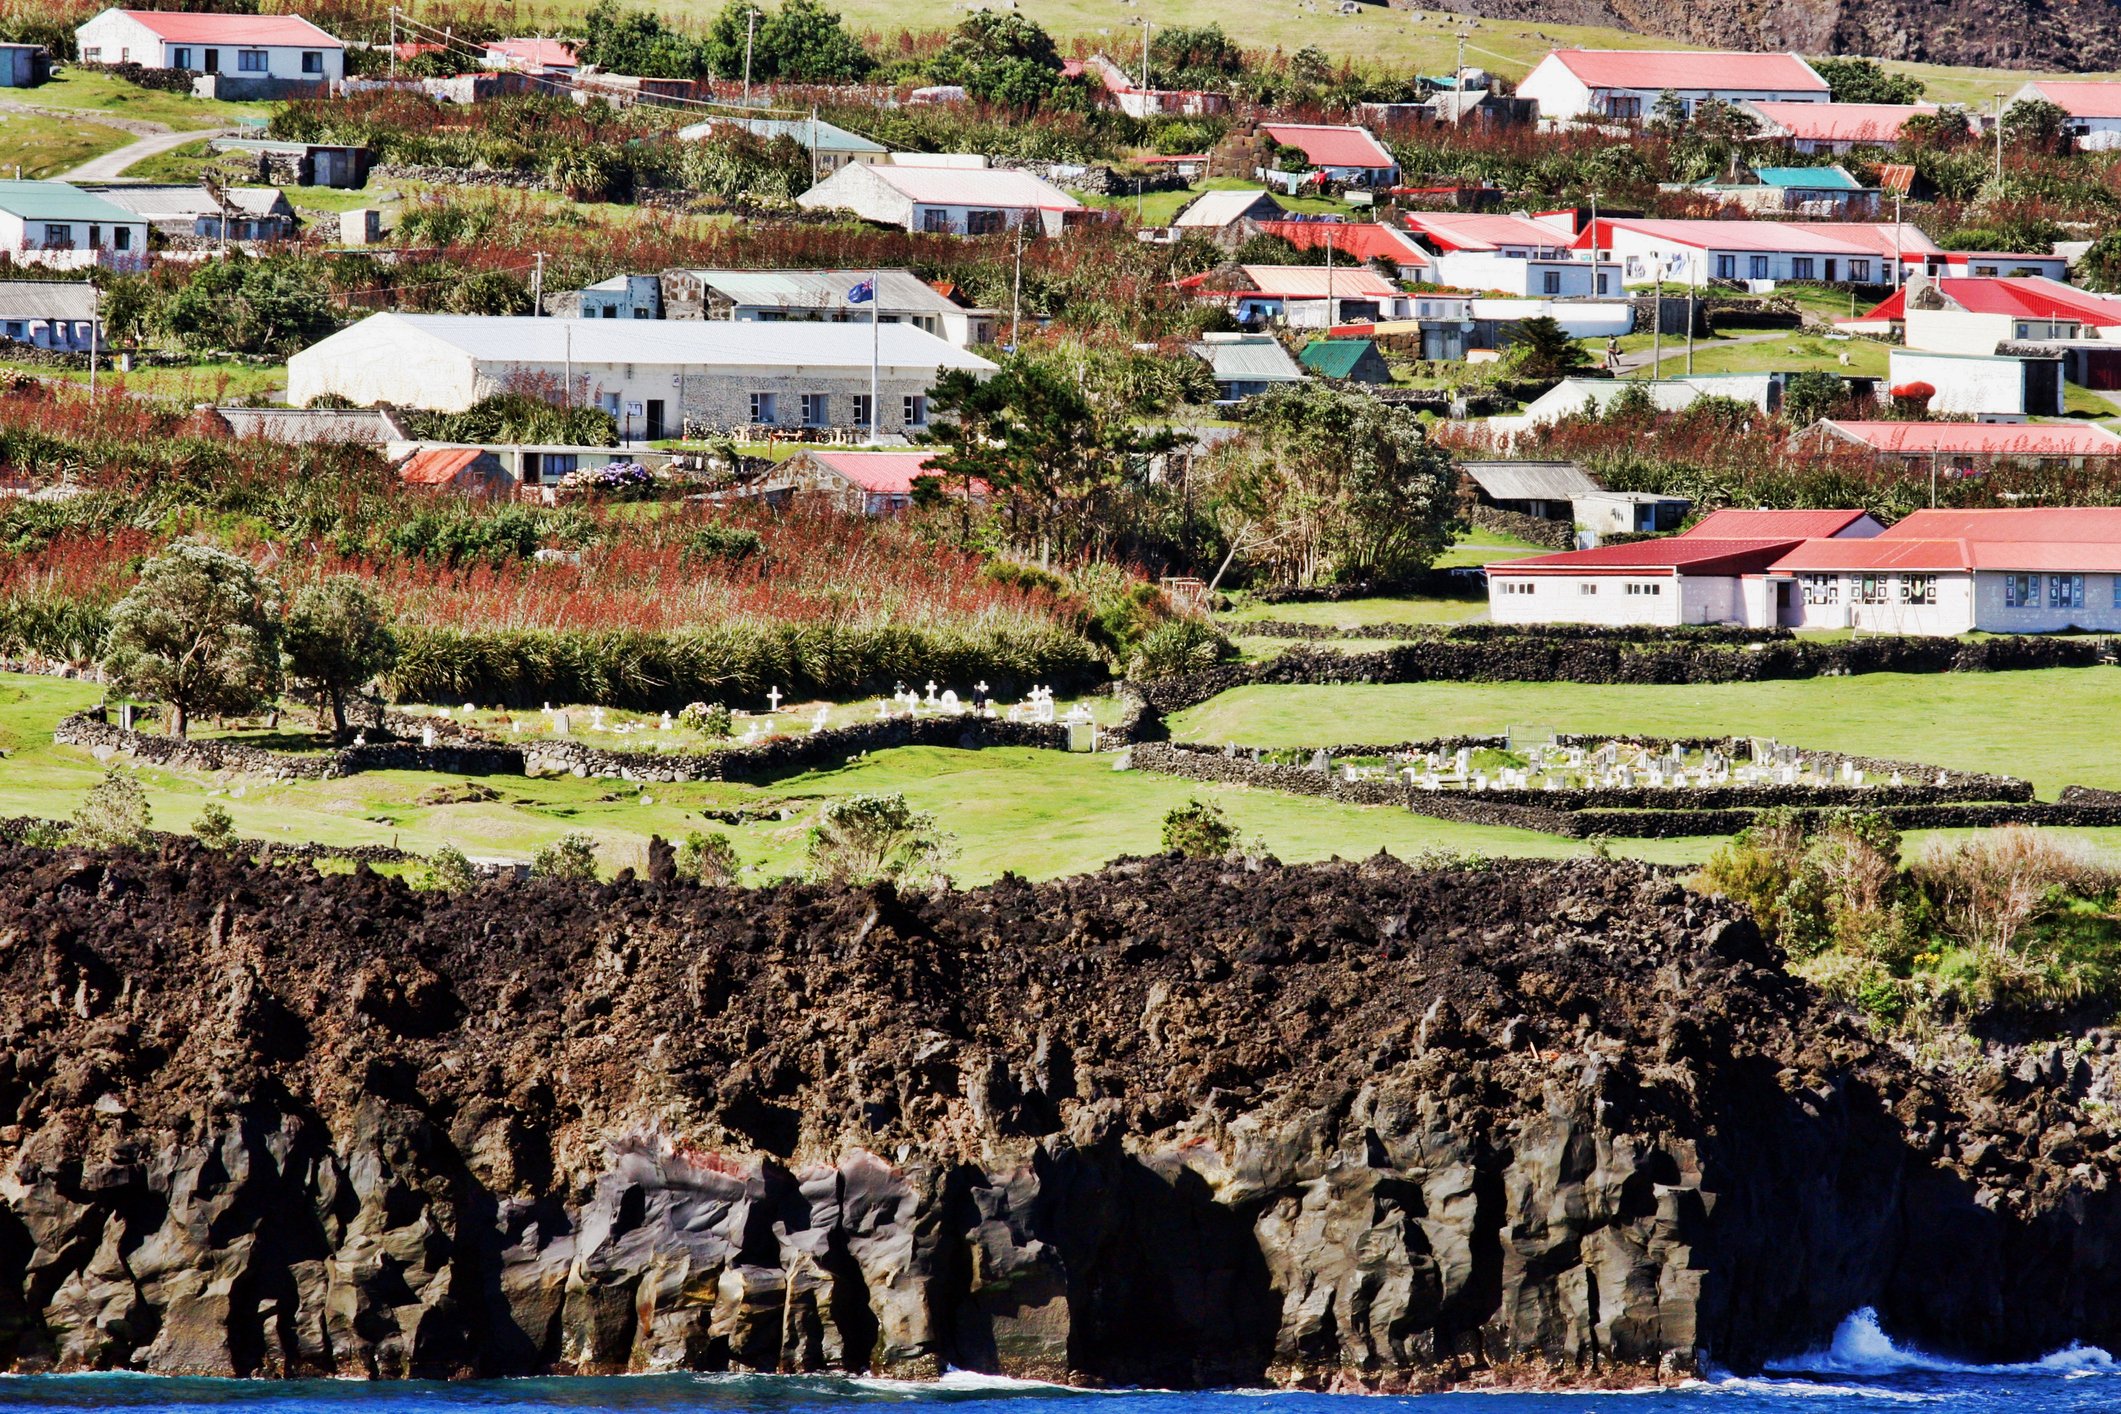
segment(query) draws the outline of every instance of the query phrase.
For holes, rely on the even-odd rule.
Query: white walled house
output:
[[[101,341],[96,288],[83,281],[0,281],[0,335],[15,343],[56,350],[84,350]]]
[[[1932,391],[1925,408],[1934,416],[1972,417],[1983,421],[2016,422],[2035,416],[2061,416],[2065,404],[2062,356],[1951,354],[1892,348],[1888,356],[1888,387],[1896,391],[1926,384]]]
[[[1843,154],[1858,146],[1894,146],[1909,119],[1933,115],[1940,110],[1935,103],[1893,104],[1825,102],[1748,101],[1745,106],[1760,124],[1760,136],[1787,141],[1798,152]]]
[[[1866,320],[1884,319],[1901,324],[1908,349],[1942,353],[1993,354],[2001,344],[2083,339],[2121,340],[2121,298],[2099,295],[2044,278],[1936,279],[1916,275],[1893,297],[1865,316]]]
[[[1626,285],[1663,283],[1702,288],[1719,283],[1773,284],[1786,281],[1863,284],[1882,283],[1889,279],[1890,257],[1881,257],[1873,243],[1876,223],[1852,223],[1848,234],[1836,233],[1834,223],[1690,220],[1599,219],[1595,241],[1621,264]],[[1578,238],[1578,246],[1589,249],[1595,236],[1588,230]]]
[[[2121,81],[2040,79],[2026,83],[2010,98],[2010,103],[2039,100],[2055,104],[2067,114],[2063,129],[2083,150],[2107,150],[2121,145]]]
[[[1917,510],[1875,539],[1854,542],[1814,540],[1790,550],[1770,570],[1776,579],[1795,581],[1801,627],[1944,636],[1970,632],[2027,633],[2121,630],[2121,509],[2080,508]]]
[[[75,29],[80,57],[84,63],[139,63],[146,67],[254,79],[327,82],[345,77],[343,42],[301,16],[111,9],[101,12]]]
[[[801,322],[695,321],[619,321],[378,313],[299,352],[288,361],[288,399],[297,407],[329,394],[352,402],[456,412],[497,393],[522,392],[608,409],[630,439],[675,436],[686,426],[867,430],[873,337],[867,326]],[[944,371],[961,369],[985,377],[995,365],[907,324],[883,324],[876,330],[880,433],[902,434],[928,426],[927,394]]]
[[[147,248],[148,223],[139,215],[62,181],[0,180],[0,248],[19,263],[71,269],[143,259]]]
[[[775,322],[803,321],[867,324],[873,309],[882,324],[905,323],[965,348],[993,341],[999,315],[994,309],[964,307],[906,269],[806,270],[675,269],[664,272],[661,282],[664,306],[670,318]],[[877,278],[877,300],[853,303],[847,298],[855,286]]]
[[[2001,462],[2077,467],[2093,459],[2121,457],[2121,437],[2096,423],[2071,420],[2045,423],[1823,419],[1791,435],[1789,447],[1804,450],[1954,475],[1978,472]]]
[[[1088,210],[1072,195],[1028,172],[937,161],[937,165],[916,165],[919,159],[898,153],[890,163],[851,163],[836,170],[798,197],[798,204],[813,210],[846,210],[862,220],[918,233],[961,235],[997,234],[1021,225],[1033,225],[1045,235],[1060,235],[1073,214]]]
[[[1621,265],[1611,260],[1591,261],[1589,250],[1576,251],[1573,218],[1569,212],[1536,217],[1466,213],[1414,212],[1405,217],[1409,229],[1438,253],[1433,257],[1434,281],[1462,289],[1493,292],[1520,297],[1577,298],[1617,295],[1622,287]]]
[[[1576,49],[1551,51],[1517,87],[1517,96],[1536,100],[1542,121],[1586,120],[1624,122],[1648,120],[1662,92],[1674,91],[1690,113],[1700,101],[1822,103],[1830,100],[1829,85],[1799,56],[1788,53]]]

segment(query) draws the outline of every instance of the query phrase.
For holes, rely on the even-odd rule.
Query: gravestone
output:
[[[422,725],[421,744],[423,748],[430,749],[435,747],[437,738],[433,725]]]
[[[134,704],[130,703],[120,703],[118,710],[118,724],[121,731],[131,732],[135,730],[136,712]]]
[[[1320,774],[1329,774],[1332,765],[1326,751],[1320,748],[1314,752],[1310,762],[1309,769]]]
[[[571,734],[571,716],[567,711],[562,710],[552,715],[552,731],[555,736],[565,737]]]

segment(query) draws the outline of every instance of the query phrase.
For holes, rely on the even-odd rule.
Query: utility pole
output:
[[[1896,191],[1894,195],[1895,209],[1894,237],[1895,241],[1894,258],[1893,287],[1897,290],[1902,285],[1904,264],[1901,227],[1902,213],[1902,193]]]
[[[1326,284],[1325,333],[1330,339],[1335,321],[1336,306],[1334,300],[1333,269],[1333,233],[1329,223],[1324,231],[1326,258],[1325,266]]]
[[[1139,21],[1143,28],[1142,73],[1141,86],[1145,93],[1150,87],[1150,38],[1152,23],[1149,19],[1144,18]]]
[[[1466,42],[1466,33],[1462,28],[1457,36],[1457,48],[1453,79],[1454,93],[1463,93],[1464,57]],[[1463,121],[1462,107],[1456,110]]]
[[[810,116],[809,142],[812,172],[812,186],[818,185],[819,177],[818,124],[818,114],[817,105],[813,103]]]
[[[1023,245],[1023,222],[1020,217],[1015,229],[1014,268],[1012,287],[1012,314],[1009,347],[1013,351],[1018,347],[1021,291],[1021,260]]]
[[[759,13],[755,6],[747,10],[747,36],[742,102],[746,109],[750,106],[753,46],[757,21]]]
[[[871,446],[878,445],[880,424],[879,395],[881,272],[879,268],[872,270],[871,322],[872,332],[872,359],[870,373],[869,419],[869,438]]]
[[[1995,180],[2000,190],[2003,167],[2003,131],[2004,93],[1998,90],[1994,95],[1996,107],[1995,128]]]
[[[1663,264],[1661,251],[1652,251],[1653,275],[1655,280],[1653,300],[1653,359],[1650,374],[1652,382],[1658,378],[1661,365],[1662,303]]]
[[[100,341],[100,287],[91,282],[90,360],[89,371],[89,398],[92,405],[97,396],[98,352]]]
[[[546,256],[543,251],[534,252],[533,301],[533,317],[542,317],[542,289],[544,266]]]
[[[393,5],[389,9],[390,31],[390,62],[389,75],[394,80],[397,75],[397,7]]]

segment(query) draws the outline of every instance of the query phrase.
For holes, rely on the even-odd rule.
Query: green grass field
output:
[[[1888,370],[1888,346],[1868,339],[1838,338],[1788,331],[1766,338],[1696,339],[1690,369],[1696,374],[1825,371],[1854,376],[1884,377]],[[1629,378],[1674,377],[1688,372],[1688,357],[1685,338],[1664,338],[1662,363],[1645,365],[1629,373]],[[1629,340],[1641,340],[1644,336],[1630,335]]]
[[[287,377],[285,365],[256,366],[240,363],[216,362],[170,367],[141,368],[130,373],[117,373],[106,359],[97,372],[98,391],[109,390],[192,403],[220,403],[256,395],[276,397],[285,391]],[[89,379],[88,371],[0,361],[0,369],[20,370],[42,379],[60,380],[85,386]]]
[[[137,86],[109,74],[84,69],[64,68],[46,84],[20,93],[21,100],[39,107],[94,111],[125,119],[157,123],[174,130],[205,129],[236,126],[269,118],[272,104],[201,99]]]
[[[62,172],[131,141],[131,135],[105,124],[41,114],[0,111],[0,177],[39,178]]]

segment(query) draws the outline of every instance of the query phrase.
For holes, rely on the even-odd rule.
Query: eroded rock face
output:
[[[2029,1055],[1954,1080],[1920,1073],[1791,981],[1748,923],[1637,865],[1547,864],[1428,874],[1388,861],[1251,872],[1177,861],[1130,862],[1092,877],[913,900],[885,891],[706,891],[660,880],[425,897],[369,874],[324,879],[195,853],[116,861],[0,848],[0,1367],[217,1374],[433,1375],[710,1369],[934,1374],[947,1365],[1038,1377],[1164,1385],[1280,1382],[1409,1388],[1499,1369],[1632,1379],[1708,1355],[1737,1368],[1821,1340],[1859,1304],[1926,1343],[1993,1358],[2121,1337],[2108,1142],[2082,1064]]]

